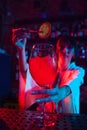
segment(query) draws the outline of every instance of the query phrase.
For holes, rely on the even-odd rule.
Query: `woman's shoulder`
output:
[[[69,67],[69,69],[78,70],[81,72],[79,73],[85,74],[85,69],[82,67],[78,65],[77,66],[75,62],[72,62]]]

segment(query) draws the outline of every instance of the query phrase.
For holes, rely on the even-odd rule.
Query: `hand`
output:
[[[13,43],[17,48],[19,50],[25,49],[26,44],[28,36],[28,33],[27,33],[25,28],[19,28],[17,29],[13,29],[12,32],[12,41]]]
[[[37,99],[36,102],[53,102],[58,103],[60,101],[61,97],[60,88],[59,89],[57,85],[55,88],[51,89],[37,90],[33,91],[32,94],[46,94],[50,96],[43,98],[41,98]]]
[[[67,86],[67,85],[60,88],[59,89],[57,85],[56,84],[55,88],[50,89],[38,90],[33,91],[32,94],[46,94],[50,96],[44,98],[40,98],[35,101],[37,102],[56,102],[54,103],[58,104],[58,102],[62,100],[68,96],[71,92],[71,88],[70,90],[69,86]]]

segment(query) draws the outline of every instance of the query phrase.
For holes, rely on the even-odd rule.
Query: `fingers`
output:
[[[29,35],[26,30],[26,28],[19,28],[15,29],[12,29],[12,40],[14,44],[17,40],[17,39],[21,39],[28,38],[28,34]]]
[[[25,48],[27,41],[27,37],[28,33],[27,35],[26,30],[25,28],[18,28],[16,29],[12,29],[12,41],[14,45],[15,47],[16,45],[16,47],[19,51],[23,49],[24,48]]]
[[[25,28],[15,28],[17,29],[12,29],[12,33],[18,35],[16,34],[25,33],[27,32],[27,29]]]
[[[28,34],[25,32],[16,32],[18,33],[13,33],[12,35],[12,39],[15,40],[15,39],[20,38],[20,39],[23,38],[28,38]]]
[[[25,40],[22,39],[17,39],[17,42],[16,40],[15,45],[21,48],[23,48],[23,46],[24,46],[22,42]]]
[[[58,97],[58,95],[54,95],[56,96],[52,96],[43,98],[36,99],[36,102],[40,103],[41,102],[53,102],[58,103],[59,102]]]
[[[58,93],[58,87],[51,89],[38,90],[36,90],[32,91],[32,94],[45,94],[54,95]]]
[[[41,98],[36,100],[36,102],[40,103],[41,102],[51,102],[52,100],[52,98],[50,97],[46,98]]]

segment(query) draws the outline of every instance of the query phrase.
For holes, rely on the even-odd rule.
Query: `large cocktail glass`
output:
[[[45,43],[40,43],[42,44],[37,44],[33,45],[32,49],[31,50],[29,61],[29,66],[30,72],[33,78],[40,87],[42,87],[42,89],[44,89],[51,88],[53,84],[55,81],[57,74],[57,59],[56,54],[54,48],[55,47],[51,44]],[[45,116],[44,115],[45,111],[44,113],[44,105],[42,105],[43,107],[42,112],[43,110],[42,114],[43,112],[43,117],[44,117],[47,115],[45,113]],[[42,95],[45,96],[47,95]]]

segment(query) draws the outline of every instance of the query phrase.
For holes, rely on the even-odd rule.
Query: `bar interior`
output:
[[[78,130],[87,129],[87,1],[85,0],[23,0],[0,0],[0,63],[0,130],[49,130]],[[69,54],[73,54],[73,45],[75,50],[74,55],[74,61],[77,66],[70,66],[71,62],[69,64],[69,68],[64,68],[65,70],[61,70],[64,65],[68,64]],[[69,41],[63,45],[59,45],[59,48],[64,47],[57,52],[56,48],[58,43],[57,41],[62,37],[75,41],[69,45],[68,44]],[[63,63],[60,64],[61,67],[59,69],[59,62],[54,59],[60,59],[59,56],[64,58]],[[70,73],[75,73],[75,76]],[[36,92],[35,90],[40,91],[41,92]],[[47,101],[41,101],[45,99]],[[56,51],[58,55],[56,56]],[[42,92],[43,88],[45,90]],[[60,62],[63,60],[59,60]],[[75,81],[75,83],[71,82]]]

